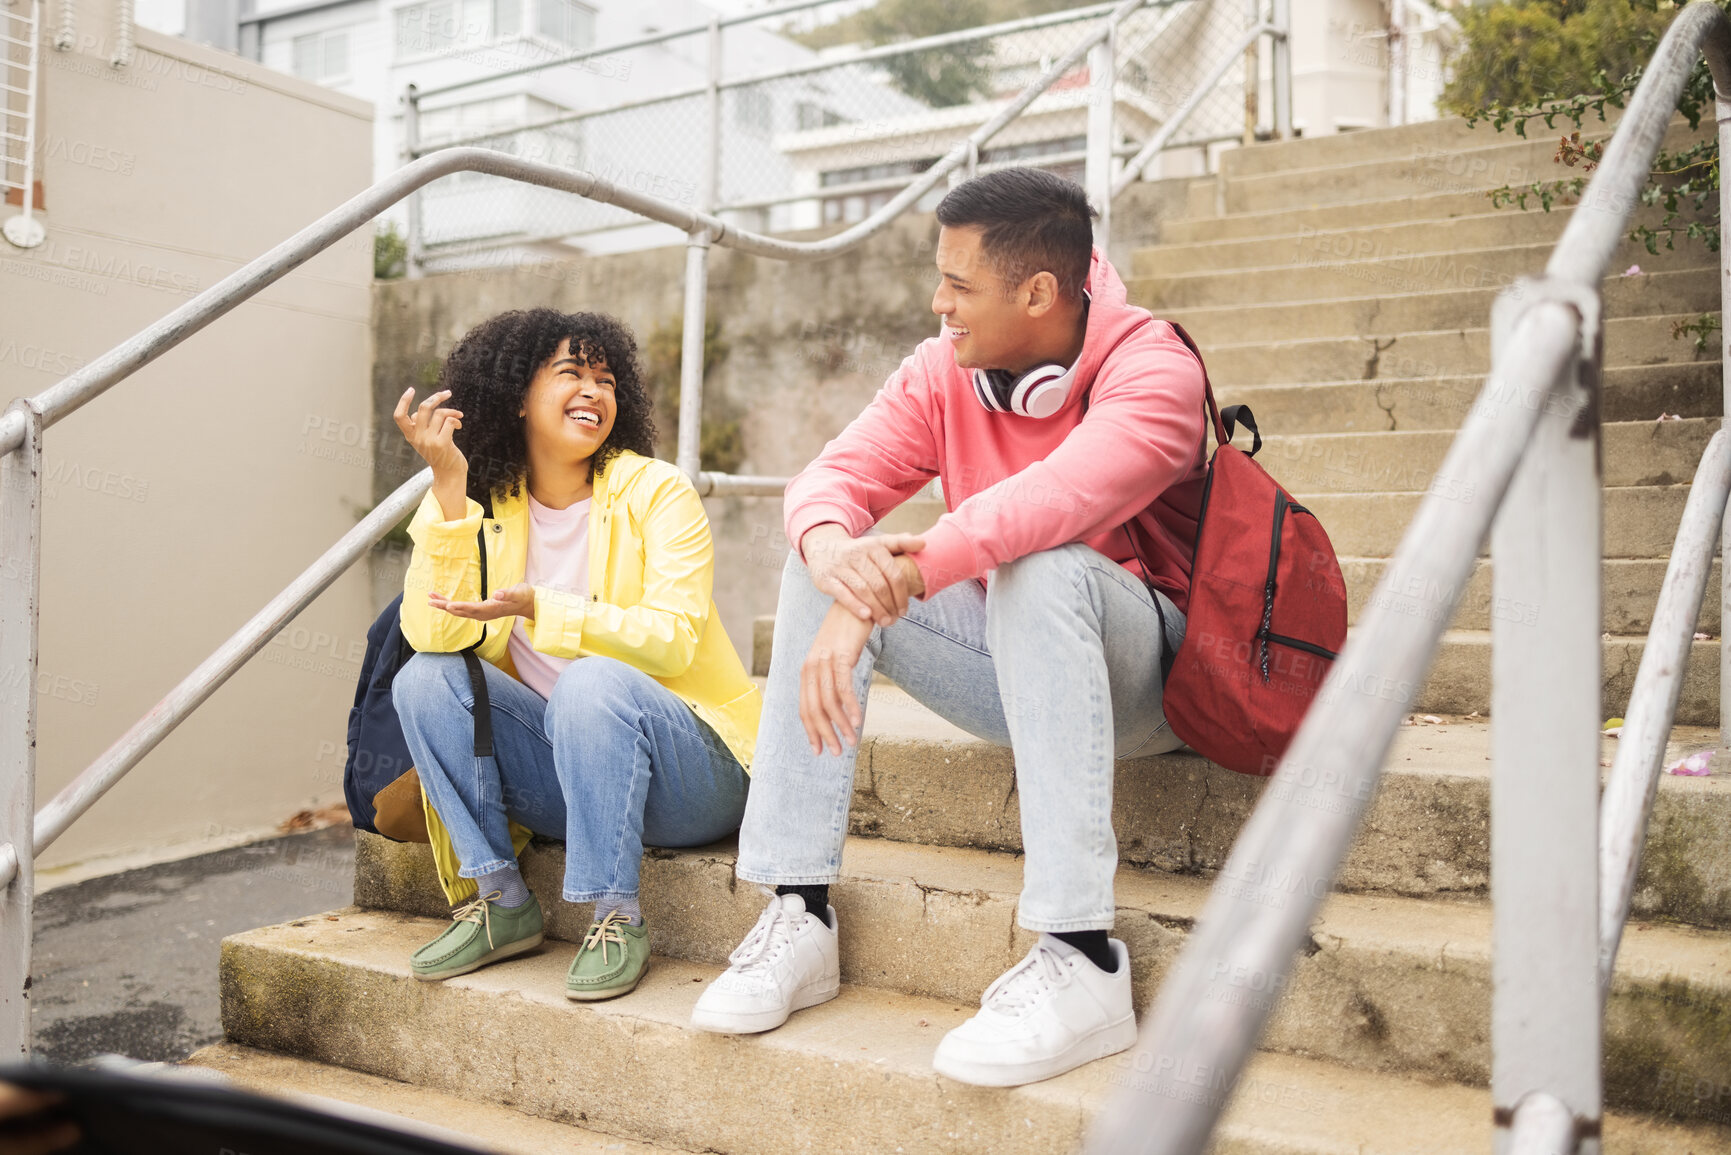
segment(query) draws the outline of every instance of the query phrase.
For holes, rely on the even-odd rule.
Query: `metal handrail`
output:
[[[1731,144],[1731,21],[1709,0],[1686,6],[1669,27],[1539,281],[1519,282],[1497,300],[1492,370],[1342,653],[1228,857],[1127,1064],[1136,1077],[1112,1101],[1089,1139],[1089,1152],[1201,1153],[1273,1009],[1274,999],[1236,999],[1230,985],[1238,975],[1258,975],[1258,990],[1280,990],[1373,796],[1411,690],[1423,682],[1484,540],[1520,467],[1527,499],[1537,470],[1552,468],[1551,484],[1598,529],[1599,485],[1573,486],[1583,459],[1595,470],[1598,441],[1598,286],[1635,207],[1686,79],[1703,53],[1715,79],[1720,150]],[[1554,983],[1555,1005],[1579,1006],[1581,992],[1556,971],[1539,958],[1504,959],[1498,920],[1492,1092],[1500,1101],[1521,1078],[1542,1083],[1506,1104],[1514,1151],[1575,1151],[1581,1134],[1597,1134],[1601,1007],[1583,1033],[1594,1045],[1557,1065],[1557,1041],[1548,1039],[1550,1065],[1532,1062],[1532,1025],[1550,1022],[1541,1015],[1506,1014],[1515,968],[1532,971],[1533,991]],[[1705,524],[1724,512],[1725,433],[1718,434],[1701,467],[1704,492],[1689,498],[1683,560],[1674,558],[1654,624],[1655,646],[1644,655],[1631,712],[1641,719],[1614,772],[1606,828],[1646,809],[1656,741],[1661,751],[1681,679],[1674,662],[1684,615],[1679,607],[1705,575],[1697,572]],[[1510,714],[1498,727],[1499,750],[1552,716],[1598,719],[1596,662],[1590,678],[1569,670],[1567,679],[1592,697]],[[1597,594],[1579,603],[1567,627],[1598,645]],[[1511,550],[1512,566],[1499,559],[1502,534],[1492,544],[1497,583],[1531,578],[1529,559]],[[1240,880],[1298,879],[1274,909],[1259,902],[1262,888]],[[1493,797],[1493,884],[1501,895],[1535,880],[1503,877],[1496,866],[1499,814]],[[1521,776],[1537,778],[1555,768],[1501,764],[1492,791]],[[1639,831],[1614,850],[1619,886],[1632,869]],[[1620,934],[1627,892],[1604,896],[1604,919]],[[1447,604],[1431,607],[1405,592],[1414,577],[1426,591],[1446,590]],[[1592,725],[1590,762],[1564,770],[1589,774],[1597,790],[1597,724]],[[1597,932],[1598,908],[1564,912],[1578,932],[1583,914]],[[1731,219],[1731,185],[1721,184],[1721,219]],[[1595,971],[1611,966],[1612,951],[1590,960]],[[1528,451],[1540,444],[1557,455],[1548,460]],[[1510,920],[1540,913],[1529,908],[1505,913]]]
[[[414,510],[433,482],[431,469],[423,469],[393,492],[214,651],[34,816],[33,852],[38,855],[112,787],[332,583]],[[0,846],[0,890],[10,883],[18,866],[15,848],[9,843]]]
[[[1667,744],[1684,681],[1702,603],[1731,493],[1731,431],[1721,429],[1712,436],[1694,476],[1627,707],[1603,798],[1600,833],[1599,957],[1601,993],[1609,992],[1617,952],[1629,913],[1635,880]]]

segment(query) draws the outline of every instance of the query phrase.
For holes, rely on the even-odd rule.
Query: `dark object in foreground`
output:
[[[137,1074],[24,1064],[0,1068],[0,1082],[61,1096],[64,1102],[51,1109],[51,1118],[73,1120],[82,1136],[70,1150],[77,1155],[168,1155],[229,1152],[247,1155],[479,1155],[478,1149],[239,1090],[186,1076]],[[0,1121],[0,1152],[7,1151],[10,1126]]]

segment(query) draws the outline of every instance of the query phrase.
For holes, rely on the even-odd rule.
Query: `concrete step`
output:
[[[1480,394],[1485,376],[1470,376],[1387,376],[1368,381],[1351,380],[1291,385],[1214,385],[1219,404],[1249,404],[1264,435],[1433,430],[1458,430]],[[1605,369],[1600,419],[1608,423],[1653,421],[1661,414],[1719,418],[1723,408],[1722,372],[1718,362],[1682,362],[1671,364]]]
[[[1490,713],[1490,677],[1491,635],[1488,631],[1448,630],[1423,688],[1418,691],[1414,709],[1443,714]],[[1719,720],[1719,644],[1717,640],[1695,642],[1691,649],[1675,719],[1681,725],[1716,726]],[[1646,638],[1609,635],[1603,640],[1601,709],[1604,717],[1621,716],[1626,710]]]
[[[1512,129],[1500,132],[1486,122],[1470,127],[1464,118],[1452,117],[1393,127],[1382,127],[1263,143],[1221,153],[1220,170],[1228,179],[1331,166],[1345,166],[1393,158],[1424,158],[1440,153],[1454,155],[1525,140],[1547,142],[1554,148],[1556,134],[1540,126],[1528,137],[1520,137]],[[1610,122],[1591,121],[1585,136],[1596,137],[1610,133],[1620,113],[1613,111]],[[1464,170],[1473,167],[1463,163],[1455,166]]]
[[[1614,635],[1647,634],[1669,559],[1606,559],[1602,569],[1603,631]],[[1479,559],[1463,591],[1450,625],[1459,630],[1488,630],[1493,618],[1492,566],[1488,559]],[[1340,557],[1339,561],[1347,588],[1349,622],[1357,623],[1389,561],[1385,558]],[[1717,635],[1720,627],[1719,562],[1714,559],[1695,631]],[[1501,613],[1513,613],[1512,607],[1494,607]]]
[[[1294,493],[1296,500],[1313,511],[1327,531],[1338,556],[1392,557],[1424,495],[1412,492],[1355,493],[1337,491],[1329,493]],[[1636,559],[1669,558],[1689,491],[1689,485],[1608,487],[1604,492],[1604,557]],[[1489,554],[1488,540],[1481,545],[1481,555]]]
[[[1199,342],[1216,388],[1393,379],[1482,377],[1491,367],[1490,335],[1482,317],[1478,327],[1343,337],[1302,337],[1292,340],[1239,342],[1234,336],[1223,342]],[[1617,318],[1607,322],[1605,349],[1608,372],[1632,367],[1683,364],[1710,366],[1709,373],[1720,372],[1715,340],[1710,340],[1707,350],[1696,350],[1692,337],[1672,337],[1673,325],[1697,320],[1699,313]],[[1717,307],[1709,312],[1717,319]]]
[[[1555,162],[1557,143],[1564,132],[1539,128],[1526,136],[1482,126],[1459,133],[1440,132],[1429,140],[1392,138],[1377,131],[1325,138],[1336,143],[1321,148],[1322,141],[1297,141],[1284,151],[1238,150],[1244,154],[1223,160],[1218,177],[1225,186],[1227,212],[1256,212],[1298,204],[1322,205],[1407,197],[1440,192],[1469,192],[1584,175]],[[1664,145],[1674,150],[1711,136],[1677,117],[1666,133]],[[1581,127],[1583,140],[1608,140],[1613,125],[1594,123]]]
[[[1478,329],[1486,326],[1498,288],[1464,288],[1430,292],[1383,292],[1368,284],[1354,294],[1331,300],[1308,300],[1170,308],[1154,307],[1135,286],[1131,286],[1130,302],[1149,308],[1158,316],[1181,322],[1205,350],[1217,343],[1255,343],[1324,338],[1359,338],[1419,331]],[[1602,289],[1606,318],[1636,317],[1717,312],[1721,293],[1716,269],[1695,269],[1607,279]]]
[[[1438,714],[1489,715],[1491,632],[1483,629],[1458,628],[1446,630],[1428,674],[1420,687],[1403,686],[1400,692],[1412,711]],[[1719,722],[1719,642],[1715,639],[1693,643],[1674,720],[1681,725],[1717,726]],[[1606,634],[1602,643],[1602,710],[1605,717],[1620,716],[1628,704],[1646,637]],[[766,673],[774,635],[773,620],[760,618],[755,624],[753,668]],[[1402,613],[1447,614],[1447,603],[1441,591],[1431,591],[1422,599],[1402,599],[1398,604]],[[1505,611],[1525,621],[1542,611],[1542,607],[1514,605]]]
[[[1555,162],[1556,140],[1549,135],[1543,140],[1525,140],[1507,133],[1443,149],[1413,148],[1391,152],[1379,149],[1350,164],[1324,162],[1310,166],[1258,173],[1225,174],[1225,209],[1228,214],[1265,212],[1300,205],[1335,205],[1378,199],[1403,199],[1435,193],[1467,193],[1576,175]],[[1583,137],[1608,135],[1583,133]]]
[[[429,988],[407,976],[409,954],[440,931],[442,920],[355,909],[231,937],[223,945],[224,1026],[230,1040],[423,1084],[464,1072],[467,1049],[533,1048],[534,1061],[510,1089],[525,1108],[537,1092],[571,1094],[598,1070],[657,1081],[661,1096],[626,1096],[618,1117],[587,1109],[590,1124],[679,1144],[704,1133],[652,1130],[653,1122],[732,1092],[728,1076],[751,1066],[757,1053],[809,1046],[863,1048],[889,1076],[899,1065],[890,1046],[874,1046],[868,1005],[879,1000],[931,1025],[906,1031],[900,1059],[930,1086],[930,1048],[996,976],[1022,956],[1034,937],[1014,924],[1022,863],[1018,856],[855,839],[831,895],[842,930],[842,974],[855,994],[758,1039],[700,1039],[683,1024],[702,986],[750,927],[765,901],[756,888],[731,886],[731,856],[718,849],[668,860],[687,869],[644,906],[658,955],[649,991],[589,1008],[566,1005],[561,980],[573,950],[561,945]],[[1490,911],[1485,904],[1334,894],[1324,905],[1261,1044],[1359,1069],[1484,1085],[1489,1075]],[[1731,1061],[1731,1036],[1718,1026],[1731,1011],[1731,935],[1650,924],[1627,934],[1606,1012],[1605,1088],[1610,1107],[1699,1117],[1709,1106],[1654,1078],[1657,1071],[1718,1071]],[[1135,1005],[1145,1013],[1209,893],[1201,880],[1125,872],[1118,878],[1116,934],[1131,950]],[[483,1017],[454,1010],[465,991],[506,990],[535,1011],[532,1029],[500,1005]],[[607,1020],[614,1047],[573,1047],[564,1035],[591,1015]],[[868,1110],[896,1107],[929,1124],[936,1112],[879,1085]],[[1243,883],[1250,900],[1279,906],[1296,887],[1254,878]],[[643,1020],[652,1013],[684,1040],[658,1046]],[[1246,979],[1229,997],[1272,998],[1267,980]],[[561,1055],[586,1055],[590,1077],[565,1079]],[[877,1122],[859,1118],[843,1130],[860,1135]],[[700,1094],[687,1081],[701,1073],[714,1090]],[[868,1099],[863,1089],[834,1095],[835,1101]],[[645,1063],[639,1073],[620,1070],[632,1058]],[[1110,1059],[1092,1070],[1110,1075]]]
[[[1388,492],[1423,492],[1432,486],[1456,434],[1452,429],[1265,436],[1256,462],[1292,493]],[[1673,485],[1690,482],[1708,441],[1721,423],[1716,417],[1660,421],[1607,422],[1603,427],[1603,477],[1606,488]]]
[[[1294,498],[1313,511],[1327,531],[1338,557],[1391,558],[1425,494],[1416,491],[1378,492],[1295,492]],[[1604,557],[1611,559],[1650,559],[1669,558],[1689,491],[1687,484],[1613,487],[1604,490]],[[942,501],[915,498],[892,511],[878,526],[886,532],[920,532],[934,524],[945,511]],[[1488,541],[1481,546],[1481,554],[1488,554]]]
[[[1480,288],[1504,289],[1521,277],[1540,276],[1555,247],[1552,242],[1419,252],[1388,252],[1366,257],[1340,258],[1326,239],[1302,238],[1270,241],[1263,262],[1256,267],[1217,269],[1136,277],[1127,283],[1134,299],[1158,314],[1174,309],[1238,303],[1246,305],[1307,299],[1330,300],[1357,295],[1369,290],[1393,294],[1436,292]],[[1638,282],[1653,274],[1713,267],[1709,255],[1686,248],[1644,258],[1631,242],[1623,242],[1607,280]],[[1644,273],[1624,275],[1627,269],[1638,265]]]
[[[689,1006],[719,968],[658,957],[637,990],[621,1000],[576,1006],[561,998],[565,951],[546,950],[437,985],[416,983],[407,973],[406,956],[437,924],[398,915],[342,913],[336,923],[266,928],[224,942],[224,1019],[236,1040],[442,1091],[508,1102],[520,1112],[552,1119],[584,1118],[591,1125],[706,1151],[776,1155],[797,1151],[1045,1154],[1077,1149],[1090,1122],[1115,1091],[1149,1084],[1130,1059],[1107,1059],[1046,1082],[1009,1090],[972,1088],[932,1075],[929,1056],[943,1033],[970,1015],[971,1007],[848,985],[833,1002],[801,1012],[785,1026],[762,1036],[729,1038],[691,1031]],[[1358,1070],[1309,1058],[1263,1053],[1252,1058],[1210,1149],[1224,1155],[1477,1155],[1492,1139],[1488,1093],[1475,1088]],[[1724,1128],[1611,1111],[1605,1116],[1606,1149],[1648,1155],[1696,1155],[1731,1143]],[[764,1108],[766,1089],[800,1109]],[[1675,1079],[1681,1097],[1693,1097],[1697,1084]]]
[[[1382,785],[1336,883],[1343,891],[1419,897],[1484,895],[1488,877],[1490,730],[1484,719],[1453,719],[1434,725],[1414,721],[1397,732]],[[897,687],[882,685],[873,688],[850,808],[852,832],[900,842],[1020,853],[1023,848],[1011,751],[976,739],[922,707]],[[1210,878],[1220,869],[1265,780],[1229,772],[1187,751],[1119,763],[1114,788],[1114,820],[1121,861],[1128,866]],[[1731,925],[1731,775],[1704,779],[1662,776],[1635,902],[1636,914],[1708,926]],[[364,907],[435,916],[447,910],[426,849],[359,834],[354,899]],[[537,841],[524,860],[539,891],[556,894],[559,867],[544,860],[559,844]],[[1670,762],[1717,743],[1716,729],[1676,727],[1667,750]],[[555,936],[580,936],[585,926],[572,922],[556,925]],[[1603,761],[1614,757],[1615,738],[1603,742]],[[652,863],[646,886],[653,888],[660,866]]]
[[[1363,200],[1345,204],[1313,205],[1301,202],[1262,212],[1219,215],[1213,211],[1214,197],[1208,197],[1208,206],[1188,216],[1161,221],[1160,244],[1221,243],[1258,238],[1291,236],[1305,230],[1318,231],[1441,220],[1482,215],[1494,211],[1484,189],[1474,188],[1468,191],[1415,189],[1409,198]],[[1218,179],[1196,183],[1214,186]]]
[[[561,1155],[565,1152],[599,1150],[624,1152],[628,1155],[668,1155],[677,1149],[612,1135],[529,1115],[504,1106],[305,1059],[224,1043],[202,1048],[184,1061],[184,1065],[218,1073],[240,1088],[326,1110],[353,1112],[356,1116],[503,1155]]]
[[[1560,206],[1549,212],[1521,210],[1517,208],[1491,209],[1487,200],[1483,211],[1472,215],[1381,224],[1352,223],[1341,228],[1325,229],[1303,224],[1289,234],[1226,240],[1215,239],[1161,244],[1136,250],[1129,274],[1135,277],[1160,277],[1325,261],[1381,259],[1404,255],[1479,250],[1502,246],[1555,245],[1573,210]],[[1662,252],[1664,260],[1674,261],[1694,255],[1691,264],[1711,263],[1710,253],[1688,247]],[[1621,266],[1656,259],[1631,241],[1625,252],[1632,259]],[[1653,214],[1651,223],[1657,224],[1663,214]]]

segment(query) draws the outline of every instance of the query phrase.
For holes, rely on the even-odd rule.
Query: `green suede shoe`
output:
[[[542,943],[544,926],[541,908],[533,895],[520,907],[508,908],[491,901],[501,893],[494,890],[490,895],[478,897],[453,913],[453,924],[411,956],[411,970],[418,980],[435,981],[467,973],[485,965],[529,951]]]
[[[646,925],[631,925],[620,911],[612,911],[601,921],[592,923],[568,972],[565,995],[570,999],[581,1001],[603,1000],[628,993],[635,988],[648,967],[650,948]]]

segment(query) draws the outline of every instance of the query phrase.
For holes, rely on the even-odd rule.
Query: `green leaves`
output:
[[[1554,131],[1560,118],[1573,124],[1576,131],[1560,138],[1555,162],[1590,174],[1603,155],[1604,141],[1581,141],[1579,130],[1592,115],[1607,123],[1607,108],[1623,109],[1674,10],[1632,6],[1629,0],[1590,0],[1562,5],[1553,0],[1528,0],[1484,9],[1467,8],[1463,21],[1469,44],[1462,62],[1470,66],[1456,76],[1477,77],[1475,84],[1449,85],[1444,103],[1464,99],[1470,91],[1487,94],[1483,104],[1462,111],[1471,125],[1482,121],[1526,139],[1528,125],[1540,121]],[[1703,140],[1678,151],[1662,151],[1656,156],[1640,202],[1663,213],[1657,225],[1638,221],[1628,234],[1651,254],[1674,249],[1679,238],[1701,244],[1710,252],[1718,252],[1722,240],[1718,197],[1720,174],[1717,138]],[[1526,46],[1511,30],[1542,26],[1561,34],[1592,30],[1594,49],[1606,61],[1635,60],[1614,82],[1606,62],[1592,67],[1583,85],[1575,75],[1576,96],[1558,97],[1555,83],[1538,99],[1501,101],[1501,93],[1520,93],[1518,83],[1497,87],[1478,82],[1498,73],[1489,61],[1505,60],[1512,66]],[[1488,195],[1495,207],[1550,208],[1579,199],[1588,177],[1577,176],[1491,190]],[[1698,130],[1714,99],[1712,77],[1704,59],[1696,61],[1676,105],[1693,130]],[[1697,333],[1697,348],[1706,349],[1705,314],[1700,321],[1676,325],[1673,336]],[[1484,39],[1494,33],[1512,38],[1498,44]]]

